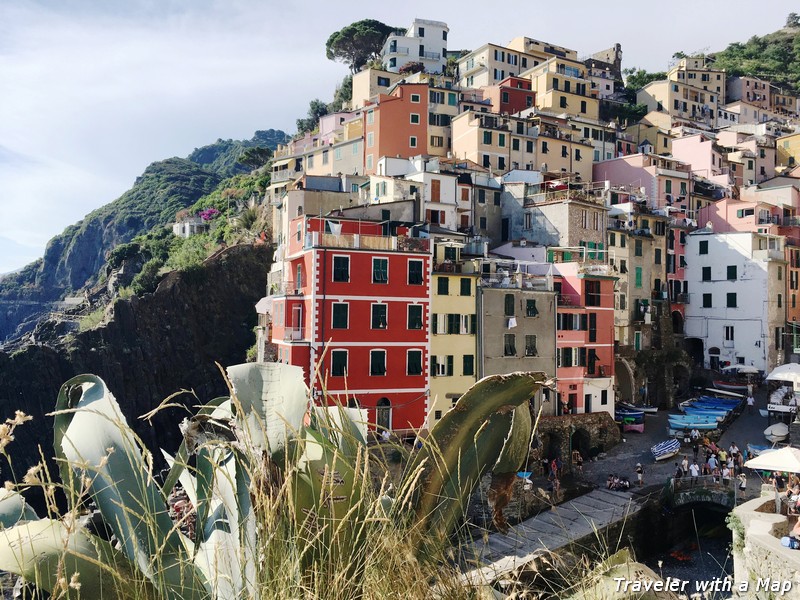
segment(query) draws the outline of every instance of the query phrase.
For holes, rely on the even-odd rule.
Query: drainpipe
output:
[[[319,313],[321,322],[320,327],[321,350],[319,354],[320,358],[324,355],[326,349],[325,334],[326,297],[327,271],[327,248],[323,249],[322,288],[322,292],[321,305]],[[316,371],[316,365],[310,365],[310,367]]]
[[[480,274],[476,282],[476,304],[477,318],[476,345],[478,359],[478,374],[477,379],[479,380],[484,377],[484,349],[483,336],[484,326],[482,304],[483,306],[483,297],[482,286],[477,285],[481,281]]]

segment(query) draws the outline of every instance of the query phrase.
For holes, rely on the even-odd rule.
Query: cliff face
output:
[[[194,390],[198,398],[184,395],[177,399],[189,407],[228,392],[216,363],[224,366],[244,362],[246,350],[255,342],[253,328],[256,324],[255,303],[263,296],[272,253],[268,246],[233,246],[208,259],[202,267],[186,272],[173,272],[165,277],[154,294],[114,303],[112,320],[105,325],[77,335],[66,347],[29,346],[11,356],[0,351],[0,421],[12,415],[17,408],[33,416],[35,420],[17,429],[17,439],[7,448],[14,458],[14,468],[18,475],[38,460],[37,446],[41,445],[46,457],[52,454],[52,418],[44,416],[53,410],[59,388],[68,378],[81,373],[92,373],[102,377],[119,402],[129,422],[151,450],[161,447],[174,453],[180,440],[177,424],[189,412],[172,408],[158,414],[151,426],[137,418],[155,407],[167,396],[182,389]]]

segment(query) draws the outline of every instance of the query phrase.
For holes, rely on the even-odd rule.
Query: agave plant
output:
[[[337,577],[357,589],[363,582],[365,531],[376,523],[412,530],[422,557],[445,544],[463,514],[470,493],[485,471],[516,473],[527,453],[532,425],[526,402],[545,381],[543,373],[521,373],[485,378],[470,389],[434,428],[411,462],[394,498],[372,486],[364,425],[341,407],[320,409],[312,405],[299,368],[275,363],[238,365],[227,369],[232,396],[213,400],[182,424],[184,441],[174,457],[167,455],[171,468],[161,487],[152,476],[151,456],[132,431],[102,379],[86,374],[67,381],[60,391],[55,412],[54,449],[70,508],[64,519],[39,519],[16,492],[6,492],[0,499],[0,569],[15,573],[50,593],[68,592],[78,586],[82,597],[123,598],[259,598],[261,584],[271,568],[267,540],[276,531],[264,525],[260,493],[275,494],[286,501],[265,505],[286,516],[299,578],[324,577],[326,568],[346,567]],[[170,518],[167,500],[179,481],[192,503],[196,522],[192,538],[181,532],[181,523]],[[81,517],[86,500],[94,501],[114,537],[109,541],[86,528]]]

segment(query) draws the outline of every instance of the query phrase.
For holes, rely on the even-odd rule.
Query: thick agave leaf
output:
[[[472,491],[484,472],[494,467],[500,457],[503,446],[511,431],[513,410],[527,401],[548,380],[544,373],[527,373],[488,376],[475,384],[458,400],[455,406],[434,426],[424,444],[411,463],[399,497],[411,497],[415,510],[420,540],[437,545],[442,544],[452,533],[456,524],[462,517]]]
[[[359,574],[363,568],[364,516],[368,504],[365,500],[366,460],[365,449],[360,450],[361,456],[347,457],[334,442],[312,428],[303,428],[302,454],[298,459],[293,481],[293,491],[300,536],[298,541],[303,558],[303,567],[308,568],[315,562],[317,569],[345,565],[352,581],[359,581]]]
[[[279,363],[247,363],[233,366],[227,368],[227,373],[234,390],[234,394],[242,412],[240,416],[244,433],[256,447],[266,448],[273,456],[283,451],[289,439],[296,437],[303,424],[303,420],[309,406],[309,393],[304,381],[303,368]],[[282,460],[276,460],[277,464],[283,464]]]
[[[139,441],[129,427],[117,403],[100,378],[90,375],[81,375],[70,380],[62,386],[55,415],[55,452],[63,473],[70,497],[73,502],[78,498],[78,485],[84,486],[99,508],[105,522],[111,527],[125,554],[156,587],[165,598],[208,598],[204,576],[191,562],[177,528],[173,527],[164,498],[145,461]]]
[[[215,598],[258,598],[258,593],[255,584],[255,521],[249,493],[250,480],[244,455],[228,443],[215,443],[211,440],[197,452],[197,499],[198,521],[197,530],[200,542],[196,557],[197,564],[205,572]],[[221,405],[211,413],[212,417],[220,421],[232,419],[230,402]]]
[[[74,574],[73,586],[79,584],[80,594],[73,590],[73,594],[85,598],[102,598],[106,600],[124,600],[155,599],[159,596],[151,583],[137,574],[134,566],[123,554],[116,550],[107,542],[90,534],[78,526],[71,531],[60,521],[43,519],[23,523],[0,532],[0,570],[17,574],[44,590],[54,595],[71,582]]]
[[[0,488],[0,528],[5,528],[10,527],[21,521],[25,521],[38,520],[39,518],[35,511],[29,506],[22,495],[18,492]]]
[[[528,403],[523,403],[513,411],[513,424],[508,438],[505,442],[499,459],[493,469],[493,473],[517,473],[524,464],[529,454],[532,432],[532,420]]]

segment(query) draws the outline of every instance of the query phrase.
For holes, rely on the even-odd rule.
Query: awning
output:
[[[287,158],[274,161],[271,165],[273,169],[277,167],[281,167],[282,166],[287,165],[294,160],[294,157],[289,157],[291,158]]]

